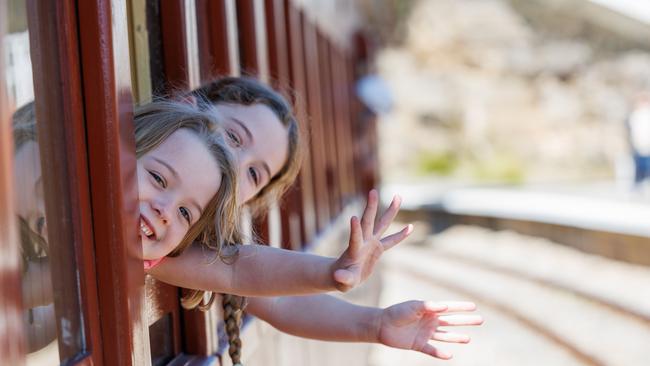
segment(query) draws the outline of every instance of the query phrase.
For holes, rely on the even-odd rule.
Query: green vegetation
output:
[[[524,182],[526,174],[524,165],[522,161],[511,154],[501,153],[497,153],[487,157],[461,157],[452,152],[446,151],[442,151],[432,152],[429,151],[420,153],[417,162],[417,170],[420,175],[428,175],[465,177],[469,177],[480,182],[500,183],[511,184],[520,184]]]
[[[422,175],[433,174],[443,176],[447,176],[453,174],[459,165],[459,160],[452,152],[424,152],[419,156],[418,163],[418,170]]]
[[[472,174],[476,180],[486,182],[496,182],[514,184],[519,184],[524,182],[525,174],[525,168],[522,162],[514,156],[501,153],[503,154],[495,154],[489,158],[476,161],[472,163]]]

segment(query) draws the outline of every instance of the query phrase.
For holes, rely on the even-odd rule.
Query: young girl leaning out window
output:
[[[380,342],[391,346],[416,350],[441,358],[450,358],[450,354],[440,351],[428,343],[429,339],[450,342],[465,342],[469,339],[463,334],[437,332],[438,325],[479,325],[483,320],[477,315],[450,315],[446,313],[475,310],[474,304],[467,302],[428,303],[420,301],[407,302],[385,309],[358,307],[327,295],[272,298],[249,298],[248,311],[283,331],[300,336],[326,340]],[[237,157],[239,184],[243,179],[248,186],[238,192],[238,205],[251,204],[255,212],[262,212],[269,197],[279,196],[295,178],[301,160],[297,157],[300,149],[296,122],[286,101],[274,91],[254,80],[242,78],[227,78],[208,85],[196,92],[201,108],[211,109],[213,105],[219,111],[228,141]],[[352,217],[349,247],[339,259],[335,260],[261,246],[242,246],[237,260],[227,260],[231,265],[224,271],[231,276],[230,292],[249,295],[290,294],[301,294],[337,288],[345,290],[359,283],[369,275],[381,253],[404,239],[410,232],[410,226],[397,233],[382,239],[383,233],[395,216],[399,207],[399,197],[394,200],[385,214],[374,224],[378,203],[377,192],[369,193],[368,204],[361,220]],[[223,292],[223,263],[213,262],[207,265],[206,256],[197,246],[188,246],[188,250],[176,257],[168,259],[148,272],[155,277],[166,282],[193,289]],[[272,145],[279,150],[289,150],[284,156],[284,163],[264,162],[272,167],[267,177],[261,177],[261,183],[252,181],[250,172],[260,165],[260,156],[275,156],[258,147],[266,145],[259,135],[266,128],[267,136],[287,136],[281,144]],[[236,335],[231,334],[231,352],[238,353]],[[193,302],[185,298],[184,306],[195,306],[202,298],[196,295]],[[226,295],[225,301],[226,309],[239,302]],[[334,320],[321,315],[334,313],[347,315]],[[262,276],[252,275],[247,269],[255,269]],[[250,274],[241,280],[235,273]],[[323,266],[326,270],[314,271],[314,266]],[[210,99],[210,105],[201,99],[204,95]],[[417,342],[408,342],[409,337],[417,337]]]
[[[234,201],[236,186],[231,158],[209,123],[214,115],[199,111],[184,103],[172,102],[155,102],[138,109],[135,116],[138,163],[138,176],[141,217],[141,230],[145,257],[156,258],[169,257],[161,263],[183,255],[183,251],[197,238],[215,254],[203,253],[204,266],[197,267],[188,275],[197,276],[207,268],[217,265],[236,266],[244,258],[242,254],[246,248],[259,246],[231,246],[240,240],[237,227],[237,205]],[[434,347],[430,341],[465,343],[470,339],[464,334],[440,331],[439,326],[479,325],[482,321],[481,316],[456,314],[451,313],[473,311],[476,305],[469,302],[440,302],[408,301],[384,309],[359,306],[325,295],[320,296],[252,297],[248,299],[248,312],[261,318],[280,330],[298,336],[322,340],[356,342],[375,342],[398,348],[416,350],[441,359],[451,359],[451,354]],[[374,218],[377,208],[377,194],[372,192],[363,216],[365,223],[363,228],[353,221],[349,252],[363,255],[364,241],[377,241],[396,213],[398,205],[394,203],[375,229]],[[227,331],[230,343],[229,351],[234,364],[241,364],[237,306],[233,306],[242,300],[225,295],[224,310]],[[265,254],[290,257],[293,262],[286,262],[284,266],[300,268],[315,262],[315,256],[297,255],[269,247]],[[214,291],[214,287],[201,287],[190,283],[189,288],[197,289],[181,301],[186,308],[200,307],[204,310],[209,307],[214,297],[206,304],[200,305],[205,289]],[[264,265],[264,256],[254,256],[242,269],[258,273],[259,278],[265,277],[264,271],[275,271]],[[282,272],[284,276],[294,276],[296,269]],[[280,282],[274,291],[284,291]],[[364,271],[372,271],[373,265],[365,266]],[[279,281],[291,281],[289,277],[280,277]],[[215,261],[217,255],[222,261]]]
[[[378,207],[378,193],[373,190],[369,194],[366,208],[361,218],[351,217],[351,232],[347,250],[338,258],[330,258],[264,246],[243,246],[238,248],[238,260],[229,264],[213,260],[207,266],[205,253],[199,245],[191,245],[185,240],[182,246],[185,250],[176,256],[161,259],[160,253],[156,253],[157,257],[147,256],[147,246],[156,242],[143,241],[145,258],[157,264],[146,271],[160,280],[180,287],[249,296],[299,295],[337,290],[346,291],[365,280],[384,251],[403,241],[412,231],[411,224],[391,235],[383,236],[399,210],[400,200],[397,196],[375,224]],[[272,89],[250,78],[226,78],[202,87],[187,97],[197,109],[218,116],[226,141],[235,157],[237,180],[236,206],[250,208],[254,215],[264,213],[268,202],[279,197],[294,181],[300,168],[302,141],[297,123],[286,100]],[[136,141],[142,124],[136,115]],[[195,269],[202,265],[200,272]]]

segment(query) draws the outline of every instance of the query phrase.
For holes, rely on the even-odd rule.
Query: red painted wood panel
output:
[[[341,178],[342,203],[344,204],[351,200],[354,193],[354,182],[353,157],[352,153],[353,143],[351,131],[350,108],[350,92],[352,87],[347,80],[346,70],[343,58],[342,51],[334,47],[331,48],[332,60],[333,90],[334,103],[337,107],[336,110],[337,130],[339,154],[339,166]]]
[[[338,181],[338,169],[336,129],[336,121],[332,93],[331,60],[329,52],[328,40],[321,32],[317,32],[317,47],[321,79],[322,101],[322,117],[326,151],[326,180],[329,197],[330,216],[333,220],[340,210],[340,184]]]
[[[268,58],[270,83],[276,90],[286,93],[290,85],[290,70],[289,59],[290,55],[285,14],[285,5],[284,1],[270,0],[265,0],[265,18],[267,41]]]
[[[354,177],[355,193],[359,194],[363,193],[363,186],[362,167],[360,163],[359,146],[359,124],[360,102],[354,94],[352,89],[350,92],[350,130],[352,134],[351,138],[354,143],[352,146],[352,171],[354,171]],[[351,56],[349,54],[344,56],[343,62],[345,67],[345,71],[348,83],[353,83],[356,79],[354,67],[354,63]]]
[[[285,15],[285,5],[284,1],[265,0],[266,29],[268,44],[268,57],[270,80],[271,85],[290,99],[291,78],[290,69],[290,53]],[[302,210],[303,208],[301,180],[297,179],[281,200],[281,228],[282,232],[281,247],[289,249],[300,249],[305,237],[304,223]]]
[[[201,82],[205,83],[221,76],[237,74],[239,68],[232,65],[230,59],[231,47],[229,44],[233,38],[229,35],[227,1],[196,0],[200,66]]]
[[[126,2],[122,0],[86,0],[78,2],[80,44],[83,69],[83,80],[85,115],[87,132],[92,202],[92,212],[101,328],[102,338],[110,341],[103,344],[104,365],[145,365],[150,357],[146,323],[143,314],[144,285],[140,243],[137,228],[139,212],[137,205],[137,185],[135,167],[136,162],[132,118],[132,104],[128,53],[129,49],[126,21]]]
[[[289,52],[290,56],[289,61],[289,65],[291,77],[291,85],[295,93],[293,103],[296,115],[304,131],[304,156],[300,174],[298,179],[300,182],[302,197],[303,245],[312,241],[315,235],[317,228],[317,224],[316,207],[314,195],[313,171],[311,155],[311,144],[309,144],[309,127],[307,113],[307,87],[305,77],[305,63],[303,47],[302,28],[299,10],[294,6],[290,0],[285,0],[285,17],[287,32]]]
[[[316,206],[318,230],[322,230],[326,227],[330,220],[329,193],[327,189],[327,178],[326,174],[327,162],[326,138],[322,117],[323,113],[321,89],[321,80],[319,67],[317,39],[315,25],[308,20],[303,15],[302,20],[302,28],[304,47],[305,67],[307,90],[308,111],[309,115],[312,151],[312,159],[314,178],[314,187]]]
[[[185,13],[184,0],[165,0],[160,2],[161,31],[162,35],[163,43],[164,69],[166,82],[166,91],[169,92],[177,90],[187,90],[189,86],[189,79],[187,50],[188,46],[185,33]]]
[[[243,75],[259,76],[260,58],[261,56],[258,50],[256,42],[256,32],[254,6],[254,0],[239,0],[237,3],[237,19],[239,38],[240,59],[241,71]]]

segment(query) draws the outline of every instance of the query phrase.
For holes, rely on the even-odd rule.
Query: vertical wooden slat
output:
[[[343,60],[342,51],[335,47],[331,47],[332,61],[333,91],[334,104],[338,107],[335,110],[336,114],[339,158],[338,156],[341,181],[341,186],[342,203],[343,205],[354,196],[353,179],[355,173],[352,167],[352,150],[353,142],[351,136],[350,109],[350,98],[349,94],[351,86],[347,82],[346,70]]]
[[[355,132],[355,124],[357,120],[355,116],[355,107],[358,103],[356,98],[354,96],[355,91],[353,74],[352,69],[352,65],[350,62],[350,57],[347,53],[342,55],[342,71],[346,86],[347,96],[346,102],[347,112],[346,117],[347,121],[349,136],[348,138],[350,142],[348,153],[350,154],[348,161],[351,173],[352,194],[364,194],[368,192],[362,192],[358,183],[358,171],[356,163],[355,146],[357,143]]]
[[[334,108],[332,101],[332,84],[330,64],[331,63],[327,38],[317,31],[317,47],[321,79],[322,101],[322,118],[326,149],[326,179],[329,196],[330,217],[333,219],[340,210],[340,185],[338,181],[338,171],[336,167],[338,163],[337,154],[336,123]]]
[[[266,23],[268,46],[268,56],[270,83],[275,89],[285,93],[289,90],[291,81],[289,58],[290,53],[285,15],[285,5],[284,1],[265,0]],[[304,237],[304,223],[302,219],[302,205],[303,207],[300,179],[297,179],[281,200],[281,247],[291,249],[299,249]]]
[[[349,107],[351,138],[354,143],[352,151],[352,165],[354,174],[355,194],[366,194],[363,191],[363,184],[362,167],[360,163],[359,146],[359,120],[360,106],[358,98],[354,94],[352,90],[350,93],[350,109]],[[344,57],[345,73],[346,74],[348,83],[352,84],[355,80],[354,63],[351,56],[349,54]]]
[[[356,137],[360,142],[358,152],[358,160],[360,175],[360,183],[363,190],[368,190],[377,186],[378,174],[376,160],[376,123],[377,119],[375,115],[370,114],[366,107],[364,107],[358,97],[354,97],[354,101],[356,112]],[[368,37],[359,32],[356,36],[355,51],[352,56],[350,62],[354,65],[353,72],[355,82],[368,73],[369,64],[372,50]]]
[[[256,41],[254,11],[254,0],[241,0],[237,2],[237,19],[239,38],[240,62],[242,73],[244,75],[257,75],[257,71],[259,66],[259,60],[258,51],[256,45]]]
[[[316,205],[318,230],[323,230],[328,223],[330,218],[329,195],[327,188],[326,168],[327,160],[327,153],[325,145],[325,131],[323,127],[322,112],[321,80],[319,67],[317,39],[315,26],[312,22],[305,20],[303,14],[302,27],[302,31],[304,35],[304,46],[305,68],[307,84],[307,97],[311,130],[312,158],[314,177],[314,189],[316,200]]]
[[[164,68],[167,93],[179,90],[189,90],[199,87],[201,82],[198,43],[196,9],[196,4],[194,0],[166,0],[160,2],[161,34],[163,41]]]
[[[239,34],[239,26],[237,22],[237,8],[235,0],[224,0],[225,5],[226,19],[228,54],[230,69],[229,75],[236,76],[241,75],[240,59],[240,55],[238,42]]]
[[[376,116],[368,114],[367,107],[363,106],[360,100],[355,94],[354,100],[355,108],[355,118],[356,134],[358,153],[358,166],[360,173],[360,183],[361,189],[366,191],[377,186],[378,174],[376,160]],[[361,32],[358,32],[355,37],[355,46],[354,51],[351,56],[351,63],[355,66],[353,69],[353,79],[355,83],[362,77],[369,72],[369,67],[372,50],[372,45],[369,37]]]
[[[220,76],[229,75],[235,75],[239,73],[238,56],[238,50],[236,46],[236,42],[237,36],[232,37],[230,29],[235,27],[229,26],[229,22],[236,22],[236,18],[228,15],[228,3],[231,3],[230,7],[234,8],[233,0],[218,1],[204,0],[196,0],[200,68],[201,82],[206,83]],[[234,52],[236,63],[231,56]]]
[[[194,89],[199,87],[201,82],[198,44],[197,23],[196,0],[184,0],[184,6],[185,26],[184,31],[187,49],[186,50],[187,63],[188,83],[189,89]]]
[[[160,2],[161,36],[163,43],[164,70],[166,83],[166,91],[169,92],[176,90],[188,90],[190,81],[189,76],[189,68],[187,52],[188,46],[185,31],[186,24],[184,0],[166,0]]]
[[[20,366],[24,364],[25,342],[23,334],[22,313],[21,308],[19,246],[17,230],[17,224],[14,214],[13,161],[14,151],[13,146],[10,116],[13,106],[10,106],[6,93],[5,81],[4,56],[0,60],[0,220],[0,249],[3,259],[0,263],[0,325],[0,354],[4,363]],[[7,24],[6,14],[8,9],[6,0],[0,0],[0,54],[4,55],[4,40]]]
[[[293,102],[297,117],[305,131],[304,152],[304,158],[298,179],[301,187],[302,199],[303,240],[302,244],[307,244],[314,238],[316,231],[316,214],[311,153],[309,141],[309,135],[306,98],[307,89],[305,75],[302,29],[300,14],[298,10],[290,0],[285,0],[285,17],[290,57],[289,62],[291,78],[291,83],[296,95]]]
[[[235,0],[214,1],[210,0],[196,0],[200,67],[201,82],[205,83],[222,76],[236,76],[240,74],[239,34],[237,20],[237,6]]]
[[[151,98],[152,92],[149,45],[147,26],[146,0],[131,0],[128,7],[130,34],[130,45],[132,77],[134,98],[136,102],[146,101]]]
[[[267,51],[267,41],[265,35],[266,30],[265,21],[265,13],[263,0],[241,0],[237,2],[237,17],[239,37],[240,59],[242,74],[254,76],[267,83],[269,79]]]
[[[286,22],[285,17],[285,5],[284,1],[270,0],[265,0],[265,18],[267,41],[268,59],[270,83],[276,89],[283,92],[288,90],[290,84],[289,53]]]
[[[132,120],[132,105],[126,18],[126,2],[122,0],[90,0],[78,2],[80,44],[83,67],[84,98],[88,140],[94,142],[88,145],[92,202],[92,210],[102,338],[110,341],[103,344],[105,365],[150,365],[148,334],[143,308],[144,288],[141,246],[137,232],[138,215],[135,147]]]

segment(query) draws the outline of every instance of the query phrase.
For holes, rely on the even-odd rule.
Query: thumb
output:
[[[333,274],[335,281],[341,284],[345,285],[350,286],[354,285],[355,277],[355,271],[348,269],[338,269]]]

